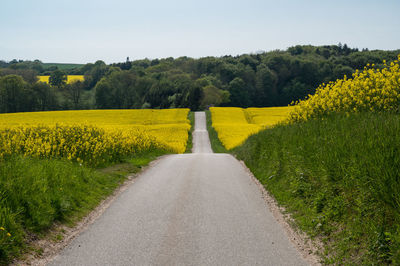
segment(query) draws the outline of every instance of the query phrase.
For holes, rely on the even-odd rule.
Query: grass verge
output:
[[[243,160],[254,174],[266,188],[292,215],[298,226],[312,236],[320,238],[325,244],[324,263],[357,265],[362,264],[400,264],[400,116],[391,114],[367,114],[333,115],[327,118],[288,125],[281,125],[252,136],[241,146],[232,151],[238,158]]]
[[[190,153],[192,152],[193,144],[193,134],[192,136],[194,129],[194,112],[190,111],[188,114],[188,118],[190,122],[191,127],[188,133],[188,139],[186,147],[185,153]]]
[[[39,238],[46,233],[56,221],[67,224],[73,224],[86,215],[117,188],[126,178],[128,174],[138,172],[144,166],[166,152],[154,150],[131,156],[126,162],[99,169],[91,168],[64,160],[46,159],[36,159],[19,156],[13,156],[0,164],[0,265],[6,265],[14,258],[19,256],[31,248],[27,244],[29,239]]]
[[[209,136],[212,149],[214,153],[226,153],[228,152],[221,142],[218,137],[218,134],[212,126],[211,112],[208,110],[204,112],[206,112],[206,120],[207,128]]]

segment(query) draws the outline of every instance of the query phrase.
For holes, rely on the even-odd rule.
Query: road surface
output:
[[[240,163],[232,155],[212,153],[206,128],[204,112],[196,112],[195,123],[193,154],[167,155],[138,177],[135,183],[122,193],[105,212],[102,216],[70,243],[49,265],[230,265],[308,265],[288,239],[284,231],[269,211],[257,186]]]

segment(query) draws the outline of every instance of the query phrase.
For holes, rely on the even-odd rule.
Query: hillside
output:
[[[16,74],[22,76],[25,81],[31,84],[35,83],[37,75],[63,75],[85,75],[84,85],[68,87],[63,92],[63,87],[58,85],[51,97],[51,103],[46,106],[35,106],[25,104],[26,108],[18,111],[73,109],[154,108],[189,108],[193,110],[202,110],[212,106],[261,107],[284,106],[314,93],[319,84],[333,81],[346,75],[350,77],[357,69],[361,69],[368,63],[375,64],[378,68],[383,66],[382,61],[394,61],[400,51],[387,51],[350,48],[345,44],[320,46],[300,45],[291,47],[286,50],[278,50],[253,54],[246,54],[235,56],[192,58],[187,57],[137,60],[107,65],[102,61],[83,65],[63,64],[45,64],[39,61],[24,61],[0,62],[0,76]],[[40,91],[49,89],[32,86],[33,92],[28,90],[28,95],[35,95],[35,102],[45,102]],[[23,95],[17,98],[27,98]]]

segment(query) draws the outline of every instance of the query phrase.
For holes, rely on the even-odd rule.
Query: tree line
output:
[[[298,45],[287,49],[253,54],[245,54],[237,56],[207,57],[196,59],[187,57],[156,59],[145,59],[132,61],[128,59],[124,62],[107,65],[102,61],[76,66],[72,68],[58,69],[55,65],[48,67],[40,61],[14,61],[8,62],[0,61],[0,112],[37,111],[41,110],[143,108],[174,108],[185,107],[194,110],[204,109],[210,106],[266,107],[271,106],[284,106],[315,92],[316,87],[321,83],[333,81],[346,75],[350,77],[356,69],[361,69],[368,63],[374,63],[379,67],[383,60],[390,61],[395,59],[400,51],[387,51],[350,48],[345,44],[324,46]],[[85,76],[84,82],[65,84],[66,74],[81,74]],[[36,81],[38,74],[51,74],[50,85]]]

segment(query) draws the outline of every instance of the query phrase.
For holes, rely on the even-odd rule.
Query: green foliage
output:
[[[150,104],[152,108],[189,107],[193,110],[204,109],[209,105],[232,106],[239,106],[243,107],[250,106],[282,106],[287,105],[294,100],[302,99],[309,94],[314,92],[318,84],[334,80],[353,73],[355,69],[364,67],[363,62],[378,63],[385,59],[390,61],[396,58],[398,51],[359,51],[342,44],[327,46],[294,46],[285,51],[275,51],[258,54],[247,54],[239,56],[209,57],[195,59],[184,57],[176,59],[171,58],[152,60],[140,60],[131,62],[132,68],[142,78],[147,77],[145,99],[141,99],[140,107],[146,102]],[[193,88],[189,89],[194,97],[185,96],[176,80],[179,75],[189,87],[193,83]],[[126,70],[126,62],[112,65]],[[224,101],[220,100],[220,92],[224,94]],[[199,95],[199,87],[204,95]],[[225,97],[229,91],[229,101]],[[197,102],[199,98],[201,102],[200,107]]]
[[[211,114],[208,110],[204,113],[206,113],[206,121],[207,129],[209,136],[212,149],[214,153],[225,153],[229,152],[227,150],[220,141],[218,137],[218,134],[212,126]]]
[[[76,70],[83,66],[82,64],[75,64],[53,63],[44,63],[39,60],[29,61],[18,60],[13,60],[7,64],[1,64],[1,60],[0,63],[0,67],[7,67],[11,69],[18,70],[30,70],[36,72],[36,74],[47,75],[51,73],[53,71],[58,69],[66,72],[69,74],[82,74],[80,73],[76,73]]]
[[[28,239],[46,232],[56,220],[63,223],[73,223],[85,215],[124,181],[127,174],[137,172],[140,168],[164,153],[163,151],[155,150],[138,154],[126,161],[126,163],[97,170],[66,161],[27,158],[23,157],[12,157],[0,164],[0,265],[7,264],[14,257],[18,256],[26,250]]]
[[[68,84],[64,85],[61,91],[63,93],[64,105],[70,107],[67,109],[85,109],[85,105],[82,101],[83,96],[84,96],[89,93],[84,90],[85,88],[85,83],[80,81],[77,81],[70,84]],[[90,109],[90,106],[86,106],[89,107]]]
[[[85,76],[85,80],[87,88],[90,89],[96,86],[96,85],[101,79],[103,77],[107,74],[108,74],[112,73],[111,68],[106,65],[103,61],[99,60],[92,64],[88,64],[83,67],[82,68],[82,72],[84,72]]]
[[[373,63],[380,67],[383,60],[390,62],[396,58],[400,51],[372,51],[349,48],[346,44],[324,46],[298,45],[283,51],[278,50],[256,54],[245,54],[238,56],[208,57],[197,59],[185,57],[156,59],[152,60],[146,59],[130,61],[128,57],[125,62],[107,65],[101,60],[83,65],[53,64],[44,64],[38,60],[32,61],[14,60],[8,63],[0,61],[0,66],[7,67],[0,70],[0,76],[15,74],[20,75],[30,84],[35,83],[37,74],[54,74],[63,71],[67,74],[85,74],[84,90],[92,93],[81,93],[80,101],[76,101],[76,97],[57,91],[58,104],[57,109],[106,108],[163,108],[182,107],[189,108],[194,111],[206,108],[211,105],[220,106],[258,107],[285,106],[296,100],[304,99],[308,94],[313,93],[318,85],[341,78],[345,75],[350,76],[357,69],[361,69],[368,63]],[[31,111],[43,109],[43,107],[30,107]],[[57,81],[53,84],[63,84]],[[38,101],[34,97],[33,102]]]
[[[8,75],[0,78],[0,112],[18,112],[25,111],[27,108],[26,103],[27,105],[30,97],[28,90],[28,85],[23,79],[23,78],[17,75]]]
[[[57,69],[58,70],[53,71],[50,76],[49,79],[49,84],[53,86],[60,87],[66,84],[67,80],[67,76],[65,72],[62,71]]]
[[[26,232],[38,232],[49,228],[55,220],[61,221],[68,219],[70,215],[90,209],[117,186],[123,177],[116,177],[112,178],[72,163],[52,160],[38,160],[20,157],[16,157],[1,163],[0,168],[0,190],[3,196],[0,212],[0,218],[1,224],[11,235],[9,244],[5,246],[0,246],[0,261],[6,261],[10,255],[18,255],[17,251],[25,245],[25,238]]]
[[[21,69],[3,68],[5,69],[0,69],[0,77],[10,75],[16,75],[21,76],[24,80],[25,81],[31,84],[36,83],[38,80],[37,76],[37,72],[31,69]]]
[[[260,181],[274,196],[277,200],[291,212],[298,225],[312,236],[317,236],[323,240],[326,245],[325,263],[344,264],[400,264],[400,185],[399,181],[400,171],[400,116],[391,114],[362,113],[348,116],[338,114],[330,116],[322,120],[314,120],[288,125],[281,125],[252,136],[241,146],[234,151],[238,158],[242,159]]]
[[[189,106],[193,111],[198,109],[202,95],[201,89],[193,83],[189,75],[180,73],[180,71],[167,73],[161,75],[157,73],[151,77],[143,76],[136,69],[129,71],[115,71],[100,81],[96,86],[96,103],[99,108],[139,108],[143,107],[162,108],[177,108]]]
[[[48,69],[52,67],[54,68],[55,67],[60,70],[63,71],[67,72],[69,74],[82,74],[80,73],[69,73],[75,69],[79,68],[83,66],[83,64],[75,64],[57,63],[43,63],[41,64],[44,72],[46,68],[47,69]]]
[[[233,106],[246,107],[248,107],[250,103],[249,94],[247,90],[245,89],[246,85],[246,84],[243,80],[243,79],[236,77],[229,84],[228,91],[229,89],[230,97],[230,102],[231,102]]]
[[[134,89],[137,82],[139,78],[136,74],[126,71],[115,71],[106,78],[101,80],[96,87],[96,103],[99,108],[105,109],[110,108],[126,109],[133,108],[139,108],[142,104],[140,100],[143,98],[140,88],[137,90]]]
[[[202,99],[204,94],[200,87],[199,87],[195,85],[190,88],[186,98],[187,100],[188,106],[191,110],[196,111],[200,109],[201,99]],[[181,105],[184,106],[184,105],[185,104]]]
[[[228,103],[230,100],[230,95],[229,91],[222,90],[212,85],[207,85],[202,88],[203,92],[203,97],[201,101],[201,109],[204,109],[211,106],[218,106],[224,103]]]
[[[194,112],[189,112],[188,114],[188,118],[190,122],[191,128],[188,133],[188,139],[186,147],[186,149],[185,153],[190,153],[192,152],[193,144],[193,134],[192,136],[194,129]]]
[[[22,112],[29,111],[40,111],[55,110],[59,108],[58,98],[56,90],[47,84],[41,82],[32,84],[26,83],[20,75],[8,75],[0,78],[0,113]]]
[[[56,110],[58,107],[58,102],[56,90],[52,87],[46,83],[42,82],[39,82],[34,84],[33,83],[32,87],[34,106],[33,110],[42,111]]]
[[[253,96],[254,100],[254,106],[272,106],[277,100],[278,93],[277,90],[277,86],[278,78],[277,74],[264,64],[257,65],[257,70],[255,80],[255,95]]]

